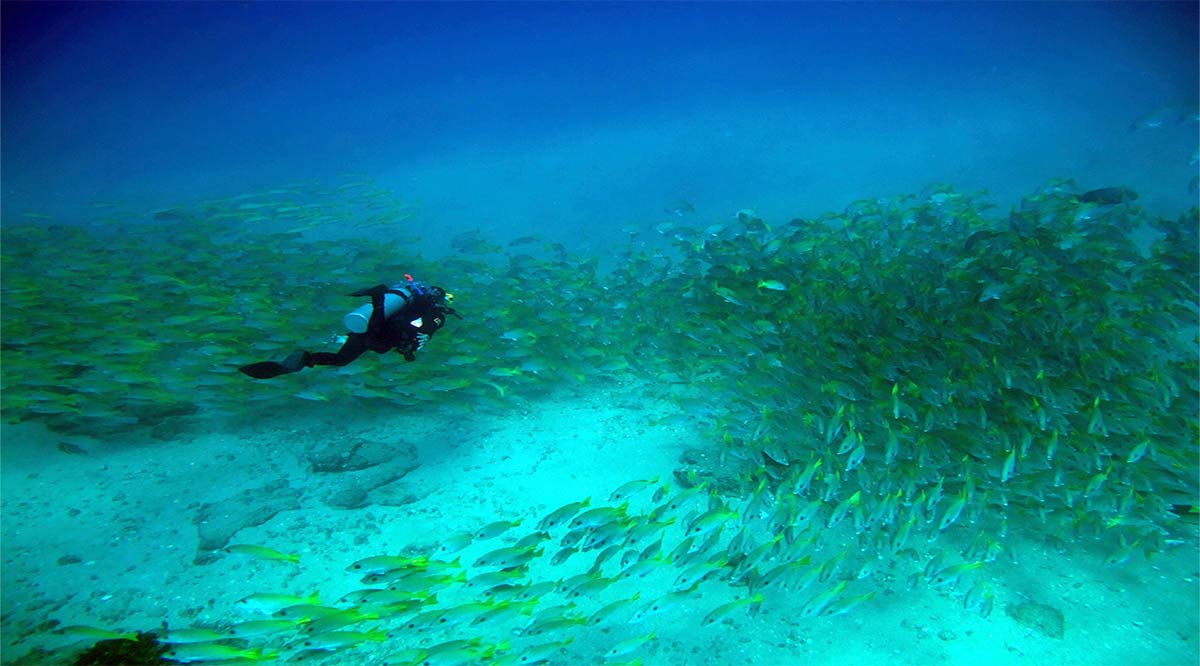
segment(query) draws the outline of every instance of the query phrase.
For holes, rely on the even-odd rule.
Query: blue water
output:
[[[1130,185],[1149,209],[1172,215],[1196,202],[1188,188],[1197,136],[1194,121],[1131,133],[1130,123],[1169,104],[1196,111],[1197,77],[1197,3],[782,4],[569,3],[7,3],[3,7],[3,217],[45,213],[70,224],[95,215],[94,201],[118,201],[142,210],[354,172],[369,175],[420,206],[428,251],[437,250],[442,232],[479,228],[501,237],[537,231],[562,239],[595,243],[617,238],[625,225],[651,225],[679,200],[690,202],[704,220],[728,219],[737,209],[754,208],[769,222],[841,208],[854,199],[916,191],[933,180],[990,190],[1003,206],[1052,177],[1073,177],[1084,187]]]
[[[861,371],[858,331],[808,329],[804,303],[863,302],[853,261],[826,294],[798,293],[809,277],[774,256],[802,257],[803,228],[827,239],[840,224],[913,224],[902,196],[942,182],[963,193],[985,188],[1003,213],[1053,178],[1075,179],[1074,192],[1121,185],[1141,194],[1133,206],[1086,206],[1058,192],[1041,209],[1055,225],[1080,224],[1055,247],[1109,246],[1103,225],[1177,217],[1195,204],[1200,22],[1198,3],[107,3],[0,3],[0,222],[5,223],[4,268],[4,581],[0,662],[33,663],[68,639],[51,628],[79,622],[125,630],[227,624],[248,592],[348,592],[345,560],[437,545],[446,535],[517,517],[531,527],[547,511],[641,478],[668,478],[679,463],[723,469],[704,449],[746,440],[814,395],[854,394],[835,374]],[[1038,434],[1036,459],[994,452],[990,460],[906,480],[910,529],[924,505],[966,503],[977,469],[981,501],[884,558],[842,547],[837,531],[813,547],[832,578],[824,592],[773,591],[766,612],[697,632],[702,617],[736,591],[720,582],[662,621],[663,640],[643,654],[649,663],[1196,663],[1198,579],[1194,517],[1158,533],[1117,509],[1131,506],[1164,523],[1194,506],[1194,447],[1157,447],[1184,427],[1077,451],[1063,442],[1066,490]],[[1086,313],[1092,287],[1112,278],[1113,319],[1074,321],[1070,332],[1131,326],[1120,344],[1142,350],[1159,338],[1179,345],[1112,380],[1122,392],[1158,391],[1153,423],[1194,424],[1194,319],[1185,307],[1191,221],[1157,225],[1168,243],[1138,272],[1106,253],[1093,276],[1046,268],[1078,289],[1036,298],[1039,307]],[[455,289],[462,312],[412,366],[391,355],[257,384],[233,368],[326,342],[351,304],[344,292],[399,277],[370,270],[410,271]],[[360,442],[418,441],[402,498],[319,479],[308,454]],[[232,539],[305,553],[302,572],[232,558],[200,563]],[[846,581],[865,612],[796,622],[797,609]],[[858,506],[858,482],[828,464],[820,480],[825,513]],[[940,187],[920,199],[927,224],[976,229],[947,210],[976,210]],[[919,581],[987,556],[986,584],[951,593]],[[1033,599],[1067,612],[1066,636],[1031,632],[1016,604]],[[594,655],[646,630],[618,623],[583,632],[569,655]],[[412,208],[370,198],[363,207],[399,223],[342,219],[343,203],[381,186]],[[825,226],[785,223],[884,196],[885,206]],[[1111,415],[1114,435],[1142,416],[1087,392],[1083,416]],[[859,462],[890,482],[887,454],[858,434]],[[894,421],[922,387],[895,382],[881,404]],[[844,357],[803,365],[810,335],[840,344]],[[949,250],[1007,246],[990,221]],[[675,256],[626,241],[667,221],[679,226],[661,239]],[[744,474],[737,491],[757,512],[765,483]],[[990,276],[975,308],[1011,307]],[[998,374],[1009,341],[976,340]],[[602,258],[616,263],[624,295],[591,269]],[[851,231],[823,257],[870,247]],[[35,230],[22,223],[87,225],[95,234]],[[561,255],[544,244],[506,242],[531,234],[569,246]],[[887,236],[905,261],[919,255],[899,233]],[[92,285],[65,304],[51,285]],[[346,650],[324,663],[361,664],[364,653]],[[406,634],[379,653],[399,664]],[[304,229],[285,237],[258,233],[273,224]],[[1010,279],[1023,288],[1036,268],[1024,263]],[[831,424],[832,402],[803,416]],[[1081,353],[1106,375],[1119,362]],[[343,245],[317,242],[323,234],[362,237]],[[1059,357],[1033,343],[1026,360]],[[690,427],[719,421],[725,438]],[[142,222],[154,222],[153,233],[123,236]],[[468,261],[425,261],[462,250]],[[831,429],[813,451],[836,446]],[[614,584],[610,596],[644,589]],[[1062,386],[1065,404],[1083,388]],[[659,570],[663,591],[677,574]]]

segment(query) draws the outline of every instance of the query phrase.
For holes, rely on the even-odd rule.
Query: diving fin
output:
[[[239,368],[240,372],[256,379],[268,379],[281,375],[296,372],[310,365],[309,360],[309,353],[302,350],[297,350],[290,355],[282,362],[267,361],[249,364]]]
[[[238,369],[242,373],[256,379],[267,379],[291,372],[283,364],[273,361],[263,361],[242,366]]]

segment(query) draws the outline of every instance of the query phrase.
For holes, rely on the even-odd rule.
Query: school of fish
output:
[[[934,184],[919,194],[854,202],[842,212],[772,224],[748,210],[703,228],[684,225],[695,213],[631,232],[628,245],[604,260],[531,238],[492,242],[477,232],[456,239],[457,255],[431,262],[405,248],[415,210],[367,181],[330,187],[307,184],[165,210],[131,221],[104,203],[105,218],[90,226],[56,226],[36,217],[3,227],[3,413],[6,421],[41,420],[54,429],[102,434],[284,407],[303,401],[459,404],[500,411],[533,403],[548,389],[635,378],[678,405],[678,417],[705,433],[717,465],[679,470],[673,478],[631,480],[606,498],[576,498],[544,516],[502,516],[472,532],[446,536],[433,552],[382,553],[348,564],[362,587],[295,597],[267,590],[246,596],[220,625],[182,628],[162,636],[174,661],[248,663],[280,658],[307,663],[494,664],[566,663],[590,657],[583,646],[602,641],[609,663],[634,663],[655,653],[660,621],[687,608],[700,630],[718,631],[739,617],[776,607],[813,621],[870,606],[888,578],[931,587],[986,617],[997,603],[988,567],[1013,554],[1006,540],[1010,522],[1036,526],[1052,539],[1102,544],[1113,567],[1169,548],[1180,517],[1198,503],[1198,222],[1196,209],[1175,220],[1152,216],[1123,196],[1115,204],[1083,200],[1069,181],[1051,182],[1002,214],[985,197]],[[335,372],[303,372],[286,382],[250,383],[232,370],[242,363],[323,345],[343,312],[362,304],[344,294],[407,272],[448,288],[463,316],[396,379],[361,362]],[[306,566],[297,555],[239,543],[229,553],[285,566]],[[93,638],[132,636],[90,626],[65,632]]]

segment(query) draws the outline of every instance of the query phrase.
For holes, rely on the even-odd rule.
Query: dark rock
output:
[[[308,487],[322,502],[334,508],[353,509],[375,504],[395,506],[412,502],[419,498],[414,489],[400,483],[401,479],[420,465],[415,445],[403,440],[384,441],[361,438],[325,440],[310,445],[303,454],[303,459],[309,463],[313,472],[313,484]]]
[[[217,559],[216,553],[225,547],[234,534],[245,528],[265,523],[281,511],[299,509],[299,492],[292,488],[283,479],[273,483],[256,488],[247,489],[238,494],[218,502],[206,503],[200,506],[193,520],[199,531],[198,551],[194,563],[198,565],[207,564]]]
[[[77,564],[82,562],[82,559],[80,557],[73,555],[64,555],[57,560],[57,562],[60,566],[65,565]]]
[[[1051,606],[1034,602],[1026,602],[1018,605],[1009,604],[1006,608],[1006,613],[1016,621],[1021,624],[1051,638],[1062,639],[1064,635],[1064,617],[1061,611]]]
[[[741,493],[740,473],[744,465],[731,463],[741,461],[732,461],[722,464],[717,453],[711,450],[699,449],[688,449],[681,454],[680,461],[684,465],[674,471],[674,475],[681,487],[686,488],[706,482],[713,491],[725,495]]]
[[[163,654],[169,650],[168,646],[159,642],[154,633],[137,632],[137,640],[116,639],[99,641],[80,655],[73,663],[77,666],[109,666],[116,664],[131,666],[145,666],[172,663],[163,660]]]
[[[335,439],[316,442],[309,446],[304,455],[310,464],[313,471],[319,473],[338,473],[360,470],[398,460],[403,461],[411,458],[415,463],[416,452],[412,444],[402,441],[386,442],[372,439],[360,438],[343,440]]]
[[[368,492],[351,480],[347,483],[336,487],[323,497],[322,501],[328,505],[335,508],[351,509],[360,508],[368,504]]]
[[[417,494],[411,484],[403,483],[399,477],[394,481],[378,486],[369,492],[370,503],[385,506],[400,506],[412,503],[424,497]]]

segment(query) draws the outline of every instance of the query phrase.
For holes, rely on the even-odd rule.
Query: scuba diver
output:
[[[410,362],[415,360],[415,352],[423,348],[434,333],[444,325],[447,315],[461,316],[450,306],[454,297],[441,288],[414,281],[411,275],[405,275],[407,282],[389,286],[382,284],[355,292],[351,296],[370,296],[371,302],[346,315],[344,322],[349,332],[340,350],[336,353],[296,350],[281,362],[266,361],[240,366],[239,371],[255,379],[267,379],[317,365],[345,366],[369,350],[382,354],[394,349]]]

